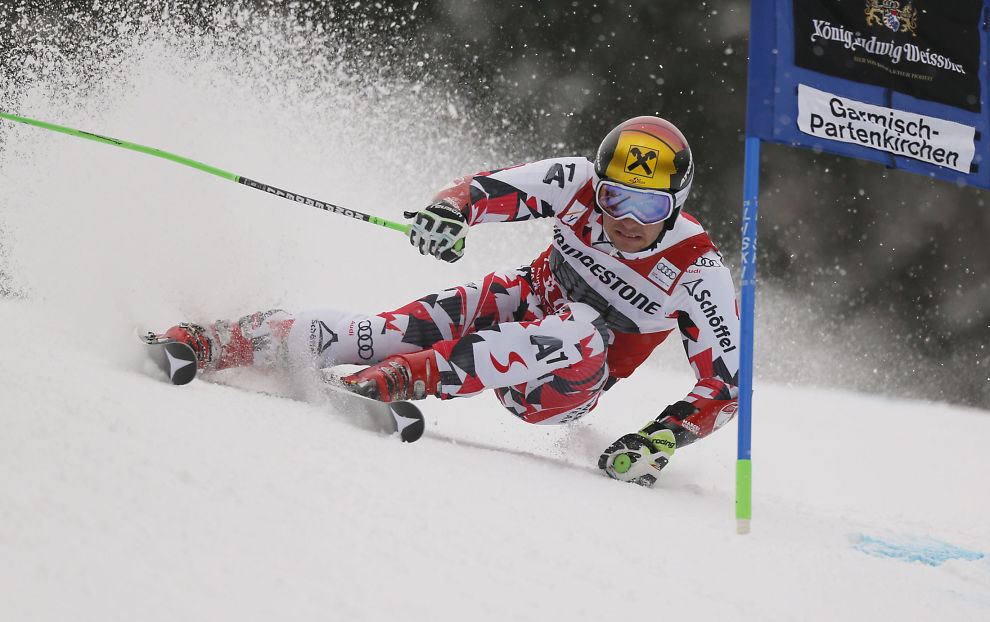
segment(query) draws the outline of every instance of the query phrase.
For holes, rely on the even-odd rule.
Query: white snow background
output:
[[[254,310],[325,305],[370,312],[396,307],[419,295],[526,262],[548,243],[548,224],[490,225],[472,230],[466,259],[452,266],[418,256],[398,233],[290,203],[173,163],[5,121],[0,129],[0,281],[11,293],[0,299],[0,324],[6,328],[0,358],[0,620],[615,620],[978,620],[990,620],[990,418],[987,411],[758,381],[755,397],[753,533],[734,534],[735,423],[677,454],[653,490],[610,481],[594,467],[600,450],[683,395],[694,381],[677,340],[663,346],[664,354],[609,392],[596,411],[572,427],[537,427],[515,421],[491,396],[448,402],[424,401],[428,430],[423,440],[408,446],[376,433],[323,400],[274,396],[299,394],[289,383],[238,372],[179,388],[164,382],[134,337],[135,329],[163,329],[181,319],[234,318]],[[338,66],[296,46],[290,30],[264,23],[249,34],[268,43],[244,50],[223,37],[193,39],[147,24],[112,62],[93,58],[87,72],[59,58],[7,90],[2,109],[180,153],[271,184],[399,221],[402,210],[419,207],[448,179],[477,169],[517,162],[526,145],[486,143],[443,93],[397,79],[360,86]],[[871,537],[889,544],[887,556],[869,555]],[[775,353],[764,331],[759,356]]]

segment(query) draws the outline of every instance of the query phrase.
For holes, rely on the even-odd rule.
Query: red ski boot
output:
[[[181,323],[170,328],[163,335],[188,345],[192,348],[197,360],[197,366],[200,371],[207,368],[213,362],[216,349],[213,341],[204,327],[190,323]]]
[[[427,349],[415,353],[391,356],[378,363],[356,373],[343,377],[342,380],[352,392],[383,402],[422,399],[431,395],[439,397],[440,385],[439,373],[436,367],[434,350]]]
[[[224,331],[226,341],[218,339],[216,324],[205,328],[199,325],[190,323],[181,323],[168,329],[164,335],[187,344],[192,348],[196,356],[199,369],[213,371],[252,364],[254,356],[252,342],[242,335],[239,324],[234,324]]]

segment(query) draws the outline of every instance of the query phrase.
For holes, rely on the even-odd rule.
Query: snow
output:
[[[328,305],[369,312],[395,307],[417,296],[528,260],[548,242],[547,224],[495,225],[473,230],[464,261],[452,266],[417,256],[396,232],[297,205],[168,162],[41,130],[3,125],[0,147],[0,284],[14,292],[0,299],[0,324],[7,327],[0,362],[0,614],[3,620],[600,620],[621,617],[756,620],[990,620],[990,495],[986,495],[990,417],[986,411],[803,386],[780,386],[757,377],[755,400],[753,533],[741,537],[734,532],[735,423],[676,454],[654,490],[607,480],[595,469],[598,453],[619,435],[637,429],[694,382],[677,344],[608,394],[597,411],[569,428],[529,426],[510,417],[492,397],[426,403],[428,433],[412,446],[380,435],[289,380],[237,373],[176,388],[161,380],[132,333],[188,319],[234,318],[263,308]],[[116,67],[128,84],[51,97],[43,90],[26,92],[15,112],[181,153],[293,191],[398,220],[402,210],[421,205],[443,181],[482,166],[469,137],[429,147],[459,127],[417,122],[428,94],[411,94],[402,111],[408,126],[401,140],[388,135],[391,118],[353,122],[366,94],[335,91],[331,108],[270,100],[222,63],[183,64],[153,46]],[[941,564],[910,561],[911,554],[930,550]],[[399,198],[389,179],[403,180]]]
[[[4,406],[0,439],[0,573],[6,619],[248,619],[586,619],[653,610],[694,619],[788,620],[879,619],[982,620],[990,613],[990,558],[946,561],[936,566],[868,556],[854,548],[857,533],[873,537],[922,536],[987,554],[987,496],[979,492],[990,428],[987,413],[936,404],[892,401],[833,391],[761,385],[756,395],[754,532],[735,536],[733,516],[734,425],[678,453],[654,490],[613,482],[595,473],[595,452],[648,417],[643,398],[658,381],[671,390],[690,381],[686,374],[653,366],[616,388],[598,411],[571,428],[543,428],[515,422],[490,398],[426,404],[428,435],[411,446],[367,430],[324,404],[302,402],[200,381],[178,388],[161,381],[135,341],[107,351],[44,303],[2,301],[0,323],[19,327],[8,338],[0,365]]]

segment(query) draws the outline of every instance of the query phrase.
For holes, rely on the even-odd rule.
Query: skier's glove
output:
[[[663,429],[648,435],[644,430],[622,436],[604,451],[599,458],[598,466],[611,478],[634,483],[648,487],[653,486],[659,473],[667,464],[673,455],[676,445],[673,432],[668,429]]]
[[[444,199],[416,212],[405,212],[403,216],[414,220],[410,227],[409,238],[412,245],[417,247],[421,254],[430,255],[447,262],[454,263],[463,256],[468,227],[466,219],[453,201],[449,199]]]

